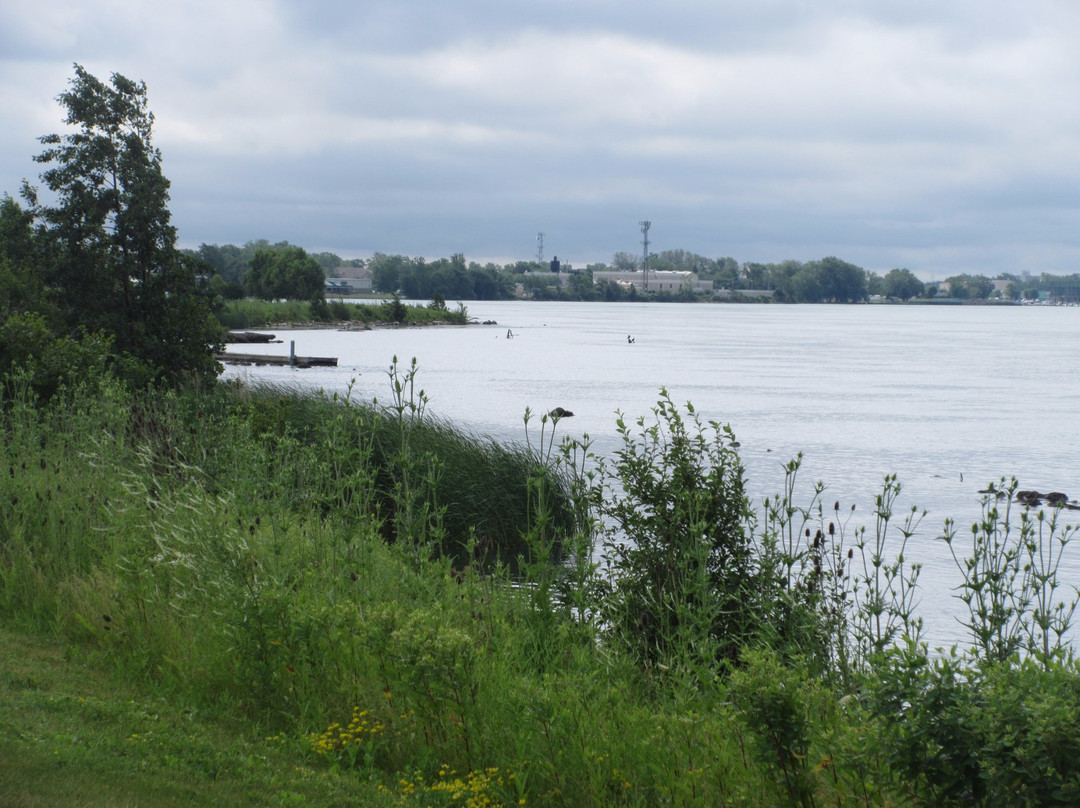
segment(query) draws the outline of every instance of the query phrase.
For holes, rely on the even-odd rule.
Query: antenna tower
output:
[[[643,291],[648,291],[648,271],[649,245],[648,232],[651,226],[651,221],[644,220],[639,222],[643,236],[643,260],[642,264],[643,268]]]
[[[543,257],[543,245],[544,233],[540,231],[537,235],[538,248],[537,253],[537,260],[539,264],[543,265],[544,260]]]

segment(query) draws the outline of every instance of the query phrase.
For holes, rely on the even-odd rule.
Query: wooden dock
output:
[[[287,356],[252,354],[229,353],[225,354],[218,354],[215,358],[222,363],[236,365],[256,365],[294,366],[300,368],[305,368],[317,366],[336,367],[338,363],[337,357],[317,357]]]
[[[295,342],[290,342],[290,354],[286,356],[257,354],[235,353],[217,354],[215,358],[222,363],[237,365],[260,365],[291,366],[299,368],[319,367],[336,367],[338,363],[337,357],[308,357],[295,355]]]

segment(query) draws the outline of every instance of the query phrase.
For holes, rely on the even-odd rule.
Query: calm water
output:
[[[885,473],[897,473],[904,488],[899,505],[929,510],[909,555],[924,562],[922,610],[934,641],[960,639],[949,591],[957,579],[946,547],[935,540],[947,516],[966,527],[978,516],[979,489],[1003,476],[1016,476],[1024,488],[1061,491],[1080,499],[1077,354],[1080,343],[1080,308],[865,306],[794,306],[469,302],[470,315],[499,325],[339,332],[302,330],[278,332],[285,345],[235,346],[235,351],[285,354],[292,339],[299,355],[339,356],[335,369],[228,368],[226,374],[343,391],[352,383],[355,397],[389,399],[388,367],[396,354],[404,367],[415,356],[431,413],[501,440],[524,440],[523,414],[563,406],[576,414],[558,426],[572,435],[590,434],[599,453],[610,454],[617,446],[616,409],[633,419],[649,413],[663,385],[677,403],[691,401],[702,416],[733,426],[756,500],[780,490],[783,463],[803,452],[802,492],[818,479],[827,483],[827,500],[857,506],[849,526],[872,525],[873,498]],[[1080,561],[1070,567],[1068,584],[1080,585]]]

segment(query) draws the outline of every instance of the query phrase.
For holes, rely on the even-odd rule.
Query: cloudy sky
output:
[[[64,130],[56,96],[67,87],[75,61],[103,79],[113,72],[146,81],[182,246],[268,239],[359,258],[382,252],[504,261],[535,258],[541,231],[545,254],[579,265],[641,250],[639,220],[651,220],[651,251],[678,248],[745,261],[811,260],[832,254],[876,272],[906,266],[927,280],[959,273],[1080,272],[1080,5],[1074,0],[672,0],[548,0],[226,0],[51,0],[47,4],[0,0],[0,193],[17,194],[23,178],[36,180],[37,136]]]

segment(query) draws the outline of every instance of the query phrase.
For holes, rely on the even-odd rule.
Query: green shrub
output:
[[[0,325],[0,400],[12,394],[10,386],[17,378],[30,386],[40,401],[47,401],[63,388],[70,390],[85,385],[96,386],[109,366],[116,367],[117,361],[111,355],[111,339],[101,334],[76,337],[55,337],[40,314],[27,312],[10,314]]]
[[[1047,665],[1029,658],[1017,664],[989,666],[972,686],[979,688],[978,706],[970,718],[981,734],[981,771],[989,804],[996,806],[1021,806],[1080,805],[1080,691],[1080,670],[1075,663],[1056,660]]]
[[[398,295],[394,294],[391,300],[385,304],[385,316],[391,322],[399,324],[404,323],[407,317],[408,311]]]
[[[813,702],[817,697],[814,686],[804,678],[799,667],[784,665],[771,649],[748,649],[743,654],[741,667],[733,673],[728,682],[729,693],[743,720],[755,754],[762,764],[782,785],[782,793],[795,805],[809,806],[814,804],[814,762],[811,757],[811,748]]]
[[[757,574],[748,524],[749,503],[744,492],[743,470],[730,429],[711,422],[708,432],[688,404],[686,420],[663,389],[650,426],[640,417],[635,435],[620,414],[617,424],[623,446],[615,453],[614,472],[595,486],[592,497],[606,527],[605,550],[611,577],[611,593],[602,607],[611,639],[645,666],[713,665],[721,659],[735,660],[747,639],[753,636],[759,617],[751,607]]]
[[[1047,806],[1076,804],[1080,797],[1080,735],[1076,730],[1080,716],[1080,670],[1074,661],[1053,660],[1046,664],[1034,658],[993,662],[953,653],[930,657],[924,648],[912,645],[883,654],[867,679],[863,703],[877,726],[873,739],[887,777],[919,805]]]
[[[876,663],[866,682],[865,702],[869,711],[879,723],[879,731],[874,739],[879,748],[886,772],[895,779],[893,783],[921,805],[954,806],[978,805],[987,796],[979,753],[981,740],[975,720],[978,704],[973,671],[954,654],[931,658],[923,646],[912,643],[905,647],[889,649]]]

